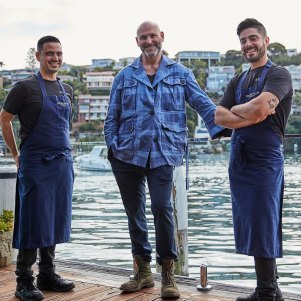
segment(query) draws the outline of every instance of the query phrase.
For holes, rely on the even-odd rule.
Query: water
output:
[[[189,276],[199,278],[199,265],[205,263],[208,267],[208,279],[220,282],[251,287],[255,287],[255,277],[252,257],[235,254],[234,248],[230,192],[227,172],[228,160],[228,154],[212,155],[203,154],[190,162],[190,189],[188,193],[188,213],[189,223],[188,234],[189,256]],[[62,244],[57,246],[57,258],[60,259],[115,266],[132,269],[131,249],[126,216],[112,172],[91,172],[79,170],[75,165],[75,184],[73,196],[73,211],[71,243]],[[301,190],[301,155],[287,155],[285,162],[285,187],[283,219],[284,258],[277,260],[280,277],[279,281],[281,289],[288,292],[301,293],[301,262],[300,258],[301,244],[301,204],[300,200]],[[147,214],[149,222],[150,241],[153,247],[155,241],[153,224],[148,199]],[[0,164],[13,164],[13,160],[1,158]],[[155,264],[153,260],[152,267],[155,272]]]
[[[228,159],[228,154],[212,155],[203,154],[190,163],[190,189],[188,193],[188,204],[189,226],[188,230],[189,258],[189,276],[199,278],[199,265],[205,263],[208,267],[208,279],[220,282],[251,287],[255,287],[255,277],[252,257],[235,254],[234,247],[232,221],[231,203],[227,171]],[[57,258],[61,259],[115,266],[132,269],[131,249],[126,216],[112,172],[95,172],[81,171],[75,165],[75,185],[73,197],[72,242],[57,246]],[[279,281],[281,289],[288,292],[301,293],[301,262],[300,258],[301,244],[301,204],[300,200],[301,184],[301,156],[292,155],[286,157],[285,168],[286,181],[285,186],[283,227],[284,249],[284,258],[277,260],[280,277]],[[149,223],[149,231],[151,244],[154,248],[154,229],[148,199],[147,216]],[[155,270],[154,259],[151,267]]]

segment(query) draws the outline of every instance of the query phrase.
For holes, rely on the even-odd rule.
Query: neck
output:
[[[253,69],[263,66],[267,63],[268,59],[268,58],[269,57],[265,56],[263,57],[258,61],[250,64],[251,68],[252,69]]]
[[[53,73],[46,73],[42,70],[40,70],[40,72],[42,76],[43,79],[51,81],[55,81],[57,78],[57,72]]]
[[[148,75],[154,75],[159,67],[161,61],[162,55],[161,51],[159,54],[153,57],[148,57],[144,55],[142,55],[142,64],[145,70]]]

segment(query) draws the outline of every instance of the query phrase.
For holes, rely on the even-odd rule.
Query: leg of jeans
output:
[[[112,157],[110,160],[113,172],[118,186],[128,219],[129,232],[132,244],[132,254],[141,256],[150,262],[151,256],[151,247],[148,238],[148,230],[145,212],[146,201],[145,190],[145,181],[146,183],[145,169],[134,165],[123,162]]]
[[[55,249],[56,245],[55,245],[39,249],[39,264],[38,262],[39,272],[42,273],[46,273],[51,274],[55,269],[54,261],[55,257]]]
[[[153,169],[148,169],[147,173],[147,177],[148,185],[150,193],[151,201],[151,207],[154,218],[155,229],[156,235],[156,249],[158,257],[157,259],[160,264],[162,259],[176,259],[177,255],[174,234],[174,229],[173,206],[171,200],[171,196],[173,181],[173,167],[166,165]]]
[[[16,269],[15,273],[18,277],[25,278],[31,277],[33,275],[32,266],[36,261],[37,257],[37,249],[19,249],[16,262]]]

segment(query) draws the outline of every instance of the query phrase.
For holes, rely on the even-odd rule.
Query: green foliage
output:
[[[8,232],[12,230],[13,228],[14,214],[12,210],[3,210],[2,216],[1,214],[0,217],[0,233]]]
[[[6,98],[7,94],[8,93],[4,90],[0,90],[0,107],[2,107],[2,105],[4,102]]]
[[[90,135],[83,138],[81,138],[77,141],[80,142],[103,142],[104,140],[102,136],[100,135],[96,136],[92,136]]]
[[[85,83],[78,81],[72,81],[66,80],[64,81],[67,85],[68,84],[73,88],[73,92],[74,96],[77,96],[83,94],[88,94],[88,90]]]
[[[292,56],[290,57],[290,61],[289,65],[300,65],[301,63],[301,52],[297,54],[298,55]]]
[[[274,42],[269,44],[268,49],[267,47],[270,56],[287,56],[287,50],[284,45],[281,44],[277,42]]]
[[[206,72],[207,64],[205,61],[199,60],[192,60],[190,68],[191,68],[196,80],[202,89],[205,89],[206,83]]]
[[[82,132],[88,132],[86,131],[95,132],[100,131],[100,122],[95,121],[92,121],[84,123],[79,126],[79,131]]]
[[[186,105],[186,111],[187,119],[188,135],[189,137],[193,137],[194,133],[194,130],[197,123],[197,112],[191,108],[187,103]]]
[[[25,62],[26,60],[26,68],[28,68],[33,71],[37,69],[38,67],[38,61],[36,59],[36,52],[35,48],[29,48],[28,53],[27,51],[27,56]]]
[[[100,71],[98,72],[107,71],[113,71],[114,63],[112,63],[108,66],[104,67],[96,67],[92,70],[96,72]]]
[[[301,132],[301,116],[299,115],[291,115],[288,121],[288,123],[286,129],[286,134],[300,134]]]
[[[233,50],[228,50],[225,55],[225,57],[221,59],[220,65],[225,66],[234,66],[236,70],[240,69],[242,64],[246,62],[241,53],[241,51]]]
[[[297,93],[296,91],[293,97],[293,103],[300,106],[301,104],[301,93],[299,90]]]

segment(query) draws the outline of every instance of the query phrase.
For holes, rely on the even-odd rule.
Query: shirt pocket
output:
[[[162,123],[162,136],[161,140],[162,146],[162,150],[165,151],[176,153],[182,153],[186,150],[187,140],[187,128],[185,125]]]
[[[161,100],[161,104],[162,110],[167,111],[177,111],[184,110],[185,108],[185,95],[186,79],[178,77],[169,77],[163,79],[162,91]]]
[[[124,80],[123,85],[121,85],[122,93],[122,110],[125,111],[135,111],[136,107],[137,89],[137,81],[135,80]]]
[[[135,134],[135,119],[134,117],[128,119],[121,122],[118,133],[118,151],[124,151],[128,152],[133,153],[134,140]]]

